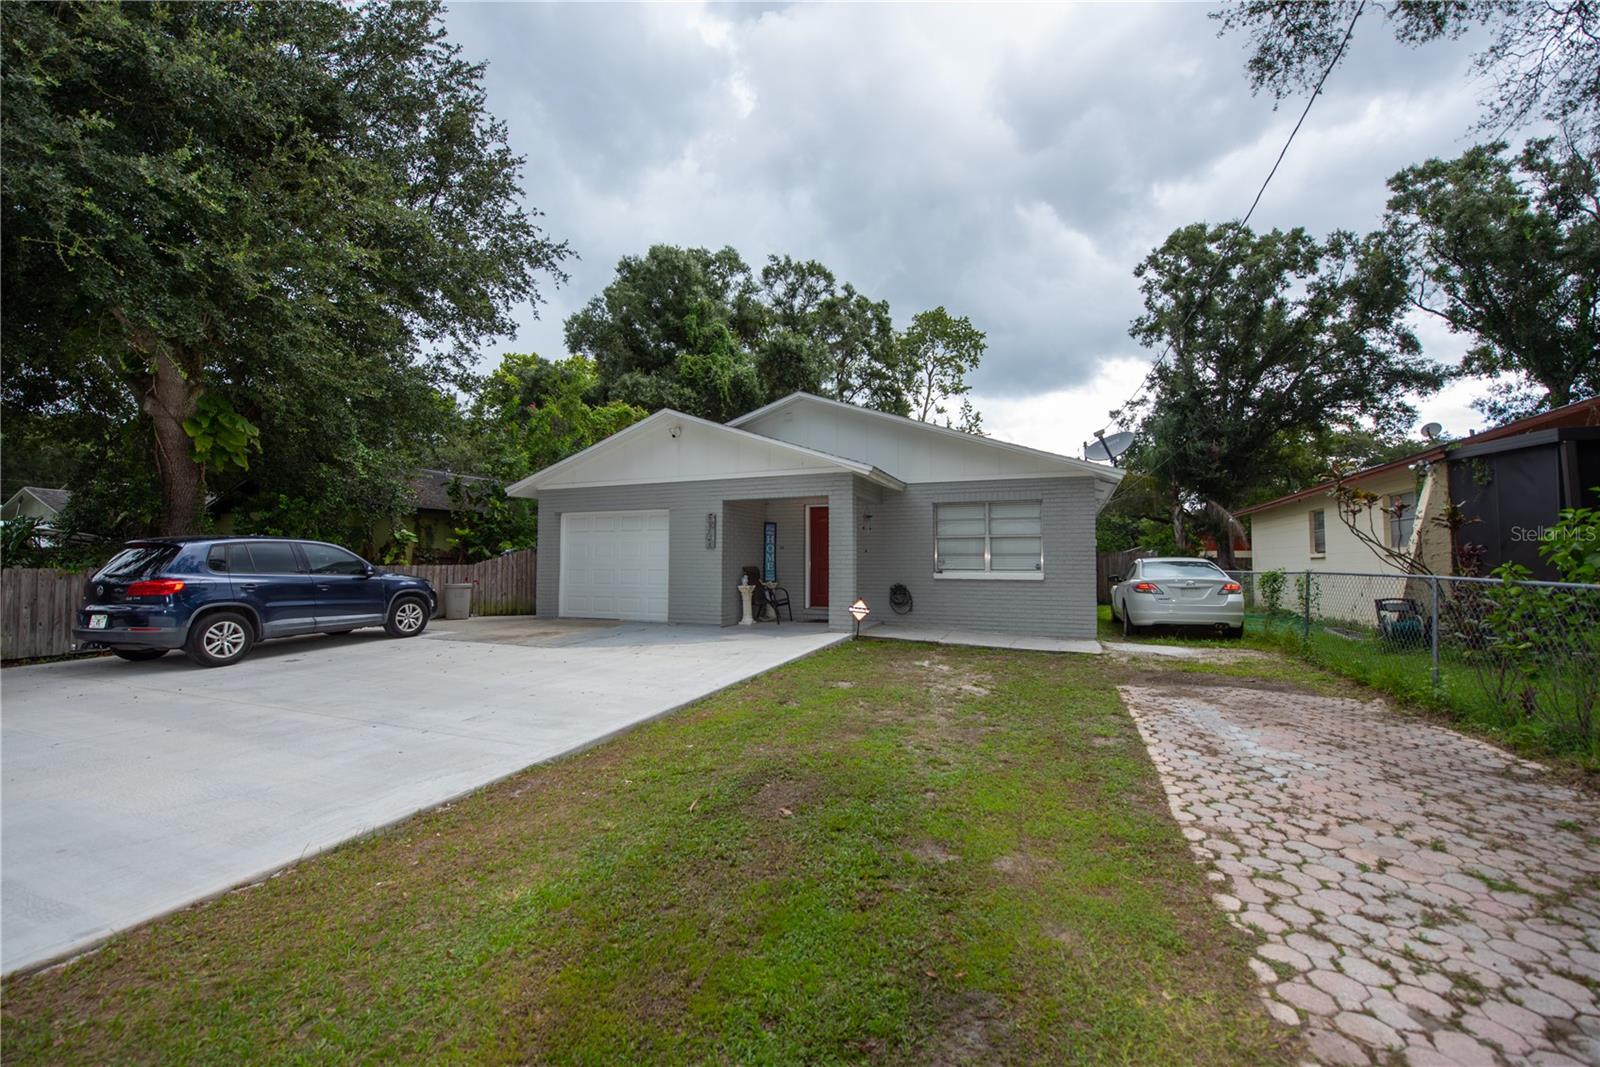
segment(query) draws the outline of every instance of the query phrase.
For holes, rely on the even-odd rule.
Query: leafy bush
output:
[[[1286,572],[1280,568],[1261,573],[1257,579],[1257,590],[1262,606],[1269,618],[1277,616],[1282,610],[1282,602],[1287,580]]]
[[[85,538],[67,538],[48,528],[36,517],[22,517],[0,522],[0,564],[9,568],[50,568],[64,570],[80,570],[99,565],[109,553],[104,542]]]

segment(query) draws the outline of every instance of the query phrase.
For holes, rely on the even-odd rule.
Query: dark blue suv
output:
[[[259,640],[313,633],[344,633],[359,627],[382,625],[392,637],[412,637],[422,633],[438,607],[435,589],[424,579],[383,572],[346,549],[322,542],[255,537],[149,538],[131,542],[89,580],[74,628],[75,643],[84,648],[106,648],[126,660],[152,660],[181,647],[202,667],[224,666],[241,660]]]

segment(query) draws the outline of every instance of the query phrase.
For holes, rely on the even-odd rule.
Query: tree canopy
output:
[[[1395,433],[1408,427],[1414,415],[1404,395],[1439,387],[1443,370],[1426,358],[1404,320],[1407,298],[1405,265],[1383,239],[1336,232],[1321,242],[1299,229],[1258,234],[1237,223],[1211,227],[1198,222],[1178,229],[1137,268],[1146,311],[1133,322],[1130,334],[1148,348],[1170,347],[1170,356],[1151,371],[1150,388],[1126,414],[1139,418],[1140,435],[1129,465],[1156,480],[1167,497],[1176,544],[1188,547],[1190,524],[1218,534],[1219,547],[1229,543],[1227,515],[1298,460],[1306,434],[1373,429]]]
[[[1245,67],[1255,91],[1268,90],[1278,99],[1313,88],[1341,54],[1341,45],[1358,17],[1386,20],[1396,40],[1414,46],[1458,37],[1477,25],[1488,28],[1489,44],[1474,56],[1474,72],[1490,86],[1478,128],[1498,135],[1541,118],[1563,128],[1591,150],[1600,149],[1600,6],[1592,0],[1544,0],[1536,3],[1511,0],[1401,0],[1379,5],[1357,0],[1247,0],[1212,14],[1222,25],[1221,33],[1238,31],[1248,34],[1252,51]]]
[[[866,296],[821,263],[774,255],[757,274],[732,247],[714,251],[656,244],[641,256],[623,256],[607,288],[565,322],[568,348],[593,360],[603,397],[649,410],[669,407],[722,422],[798,389],[888,412],[942,419],[945,400],[968,393],[966,377],[977,365],[984,339],[968,320],[951,317],[942,308],[920,314],[904,332],[896,333],[888,304]],[[962,424],[976,429],[977,416],[968,402]]]
[[[1508,156],[1503,142],[1473,147],[1455,160],[1429,159],[1391,177],[1386,229],[1414,265],[1413,305],[1475,339],[1462,366],[1468,374],[1490,376],[1512,371],[1522,379],[1479,400],[1475,405],[1501,423],[1600,393],[1600,190],[1595,159],[1549,138],[1530,141],[1515,158]]]
[[[161,487],[160,532],[192,529],[211,477],[269,506],[290,487],[327,486],[330,507],[389,506],[403,481],[406,455],[448,412],[435,386],[462,379],[483,340],[511,330],[510,306],[538,298],[540,281],[559,280],[566,247],[545,235],[518,196],[519,159],[507,148],[505,128],[484,111],[481,66],[467,63],[444,37],[438,2],[396,5],[52,3],[8,6],[4,14],[3,241],[7,407],[27,411],[86,411],[107,398],[143,424]]]

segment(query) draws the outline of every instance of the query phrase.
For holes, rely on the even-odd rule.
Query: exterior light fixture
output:
[[[855,622],[855,636],[859,637],[861,623],[870,613],[870,609],[863,598],[858,597],[850,606],[848,610]]]

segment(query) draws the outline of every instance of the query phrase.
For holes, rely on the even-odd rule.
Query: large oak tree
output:
[[[1500,143],[1476,146],[1454,160],[1430,159],[1391,177],[1386,228],[1414,265],[1413,304],[1475,340],[1462,365],[1468,373],[1489,376],[1512,372],[1521,379],[1484,397],[1475,405],[1500,422],[1600,394],[1600,180],[1595,159],[1549,138],[1530,141],[1513,160]]]
[[[1316,87],[1329,68],[1346,55],[1345,40],[1356,33],[1356,21],[1385,22],[1396,40],[1412,46],[1453,39],[1479,26],[1487,30],[1487,42],[1473,57],[1474,72],[1489,89],[1477,128],[1498,135],[1541,119],[1561,127],[1592,151],[1600,149],[1600,4],[1592,0],[1401,0],[1380,4],[1359,0],[1246,0],[1215,12],[1225,32],[1245,32],[1253,49],[1245,67],[1255,90],[1269,90],[1278,99]]]
[[[559,278],[566,247],[545,236],[519,198],[519,159],[507,148],[505,128],[485,112],[481,66],[466,62],[444,36],[437,3],[343,5],[324,3],[99,4],[7,4],[3,12],[4,168],[0,175],[8,402],[36,408],[83,403],[81,383],[114,380],[138,406],[149,428],[161,491],[160,531],[191,529],[205,497],[207,466],[241,467],[282,439],[280,422],[313,466],[324,440],[343,448],[353,425],[375,426],[384,412],[429,407],[432,385],[463,379],[481,340],[511,330],[510,306],[538,298],[538,278]],[[393,443],[378,439],[369,444],[377,463]]]
[[[1198,523],[1217,535],[1224,560],[1231,564],[1227,516],[1296,460],[1298,444],[1308,434],[1369,428],[1392,431],[1409,425],[1414,413],[1404,400],[1407,392],[1437,389],[1443,376],[1406,326],[1407,276],[1404,263],[1384,239],[1337,232],[1321,242],[1299,229],[1258,234],[1237,222],[1214,227],[1198,222],[1176,230],[1137,267],[1146,309],[1129,331],[1137,341],[1168,354],[1152,371],[1148,388],[1123,415],[1139,418],[1139,437],[1129,464],[1156,480],[1168,497],[1176,544],[1187,548],[1192,542],[1188,526]]]

